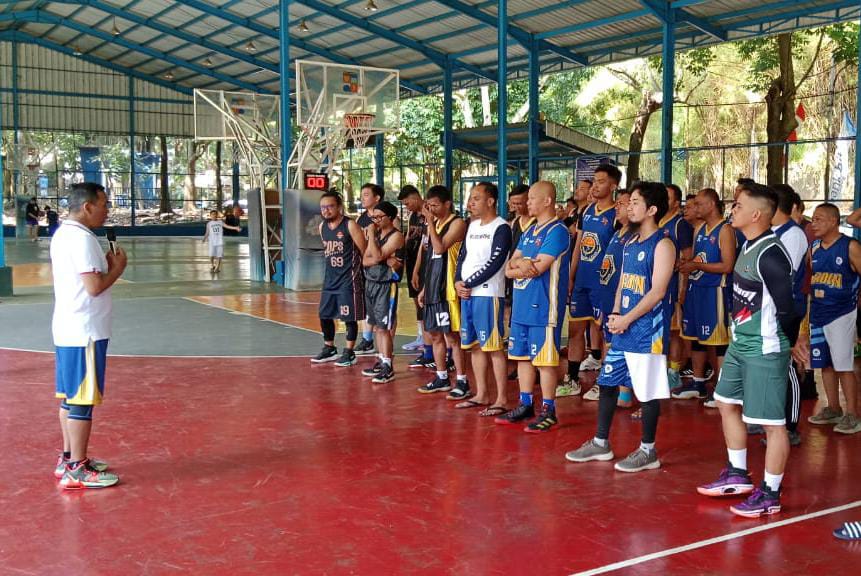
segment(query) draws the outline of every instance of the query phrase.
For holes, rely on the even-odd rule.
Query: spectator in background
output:
[[[241,223],[240,219],[241,209],[238,205],[227,210],[223,220],[224,224],[225,234],[229,236],[239,236],[241,232]]]
[[[48,233],[49,237],[53,237],[54,234],[59,227],[59,214],[49,205],[45,205],[45,213],[48,224]]]
[[[28,236],[33,242],[37,242],[38,238],[38,234],[40,213],[36,198],[34,196],[29,202],[26,207],[25,219],[28,232]]]

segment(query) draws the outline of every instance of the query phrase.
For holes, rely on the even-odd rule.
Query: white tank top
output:
[[[466,252],[461,271],[461,279],[467,279],[486,265],[491,258],[493,247],[493,238],[499,226],[509,226],[502,217],[498,217],[486,225],[482,225],[480,220],[471,221],[464,242]],[[504,274],[505,266],[502,266],[492,277],[482,284],[472,288],[471,296],[505,297],[505,278]]]

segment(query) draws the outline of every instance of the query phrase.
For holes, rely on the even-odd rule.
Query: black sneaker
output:
[[[354,351],[356,355],[362,356],[375,354],[376,352],[373,341],[362,338],[360,342],[355,346]]]
[[[528,433],[539,433],[546,432],[552,429],[552,427],[558,424],[558,420],[556,417],[555,409],[552,409],[545,405],[543,405],[541,414],[523,429]]]
[[[432,357],[431,359],[425,359],[424,362],[424,366],[426,369],[436,371],[436,365],[435,361]]]
[[[448,372],[452,372],[455,371],[455,365],[453,360],[450,356],[447,360],[446,364],[446,368]]]
[[[714,371],[711,367],[707,367],[705,371],[705,375],[704,376],[706,380],[710,380],[714,375]]]
[[[382,364],[380,371],[376,374],[372,380],[373,383],[386,383],[391,382],[394,378],[395,374],[393,368],[391,364]]]
[[[432,381],[423,386],[418,388],[417,391],[424,394],[430,394],[438,392],[446,392],[451,390],[451,386],[450,379],[441,379],[437,377]]]
[[[689,378],[687,379],[693,378],[693,372],[692,368],[684,368],[684,369],[680,371],[680,376],[683,378]]]
[[[426,367],[426,360],[423,354],[413,360],[408,366],[409,369],[422,369]]]
[[[378,374],[382,369],[383,365],[382,361],[378,359],[372,367],[364,369],[362,371],[363,376],[369,377],[373,377],[378,375]]]
[[[354,350],[344,349],[340,357],[335,363],[335,366],[342,367],[347,367],[357,364],[357,359]]]
[[[337,348],[333,346],[324,345],[324,346],[319,354],[311,359],[311,363],[315,363],[315,364],[332,362],[338,359]]]
[[[447,400],[463,400],[469,398],[473,395],[470,389],[468,381],[466,379],[462,380],[457,380],[455,386],[446,397]]]
[[[527,405],[519,404],[517,407],[506,414],[495,418],[494,422],[498,424],[505,424],[514,425],[519,424],[528,419],[533,418],[535,414],[533,405]]]

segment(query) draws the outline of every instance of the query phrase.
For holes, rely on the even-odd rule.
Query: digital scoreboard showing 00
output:
[[[329,189],[329,177],[326,173],[306,172],[304,174],[304,188],[307,190],[316,190],[325,191]]]

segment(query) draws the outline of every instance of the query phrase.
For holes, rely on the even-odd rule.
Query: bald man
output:
[[[567,294],[570,236],[566,226],[555,215],[556,188],[551,182],[538,181],[529,188],[527,203],[529,214],[537,220],[522,236],[516,249],[505,270],[506,276],[514,280],[509,351],[509,359],[517,361],[520,390],[520,403],[514,410],[494,420],[500,424],[522,425],[526,420],[534,417],[533,394],[536,367],[539,373],[543,402],[541,413],[523,429],[531,434],[550,431],[558,422],[555,411],[556,369],[559,363],[559,347]]]

